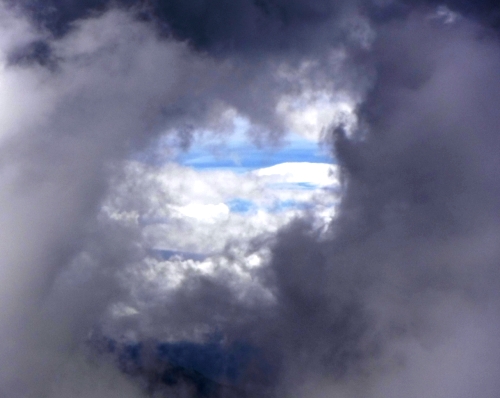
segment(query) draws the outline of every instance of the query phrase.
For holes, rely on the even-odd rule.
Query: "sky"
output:
[[[0,0],[0,397],[29,398],[262,397],[273,398],[418,398],[498,397],[500,362],[500,248],[500,115],[497,106],[500,96],[500,7],[493,1],[453,0]]]

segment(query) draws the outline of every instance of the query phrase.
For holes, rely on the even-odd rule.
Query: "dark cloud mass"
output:
[[[4,0],[0,8],[0,236],[0,397],[96,398],[179,397],[374,397],[498,397],[500,367],[499,318],[500,158],[500,44],[496,35],[500,8],[493,2],[262,0],[118,1],[90,0]],[[210,275],[188,271],[173,289],[158,289],[153,278],[141,278],[153,256],[139,229],[140,221],[126,219],[127,209],[148,206],[141,193],[154,185],[145,177],[129,181],[125,164],[170,134],[187,134],[181,145],[187,148],[201,128],[225,134],[227,113],[243,115],[253,124],[249,134],[262,145],[274,145],[287,129],[279,110],[284,98],[314,91],[348,94],[355,105],[355,127],[333,121],[325,136],[342,172],[342,196],[334,218],[326,227],[319,227],[311,214],[295,220],[277,232],[251,241],[249,250],[270,252],[263,266],[252,269],[247,280],[230,269],[236,262],[229,246],[219,260],[229,262]]]
[[[102,12],[110,7],[117,6],[134,10],[137,17],[156,21],[164,34],[171,34],[178,39],[187,40],[198,49],[219,53],[249,51],[261,51],[265,48],[275,50],[291,50],[303,41],[302,46],[309,46],[315,43],[306,39],[312,34],[317,33],[326,22],[341,15],[347,7],[345,3],[329,1],[228,1],[224,0],[208,1],[167,1],[155,0],[147,1],[121,0],[114,2],[107,0],[89,0],[85,1],[53,0],[45,1],[25,0],[20,3],[40,25],[45,26],[57,34],[63,34],[69,30],[73,22],[83,17]]]
[[[63,0],[21,0],[14,3],[26,10],[37,23],[48,28],[56,34],[61,35],[68,31],[74,21],[97,14],[116,6],[133,10],[138,18],[157,21],[161,31],[182,40],[188,40],[195,48],[219,54],[249,52],[255,54],[266,50],[278,52],[304,50],[317,45],[324,40],[337,40],[342,34],[330,22],[340,20],[354,9],[358,9],[375,20],[382,21],[408,14],[414,8],[421,8],[427,6],[445,6],[452,10],[477,19],[497,28],[500,20],[500,8],[495,1],[466,1],[408,0],[404,2],[363,0],[351,2],[335,0],[294,1],[274,0],[247,0],[243,1],[211,0],[192,0],[188,1],[174,0],[87,0],[83,1]],[[317,35],[323,36],[319,41]]]

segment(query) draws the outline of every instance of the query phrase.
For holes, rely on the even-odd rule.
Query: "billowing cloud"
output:
[[[117,223],[99,209],[112,182],[123,178],[122,161],[151,143],[163,132],[199,126],[218,127],[219,117],[228,107],[243,108],[258,125],[271,120],[274,106],[264,111],[250,107],[248,103],[258,103],[237,87],[253,81],[255,90],[262,87],[261,107],[277,98],[279,77],[273,72],[277,67],[270,64],[247,75],[229,62],[215,60],[195,53],[184,43],[162,38],[148,24],[135,20],[127,11],[114,9],[87,20],[75,20],[72,29],[65,34],[54,37],[51,32],[36,27],[16,9],[2,6],[2,68],[1,75],[3,112],[1,137],[2,165],[2,210],[1,323],[0,334],[4,343],[0,352],[1,361],[9,367],[0,377],[0,389],[3,394],[20,396],[65,395],[66,384],[73,385],[73,369],[88,368],[90,389],[75,386],[75,394],[90,396],[97,394],[94,380],[100,373],[79,362],[83,354],[76,352],[92,328],[102,322],[128,292],[121,282],[121,275],[135,263],[139,266],[147,248],[135,230]],[[123,200],[137,201],[141,199],[131,195]],[[121,394],[120,383],[110,382],[117,390]],[[111,370],[109,378],[120,377]],[[184,210],[194,206],[184,203]],[[74,370],[83,375],[86,370]],[[102,394],[110,389],[104,386]]]
[[[421,397],[496,396],[500,354],[498,344],[498,246],[500,203],[498,113],[500,50],[494,31],[496,6],[488,3],[277,1],[167,1],[2,1],[0,13],[0,204],[0,339],[0,395],[22,397],[260,396]],[[276,145],[288,130],[331,143],[341,188],[313,193],[307,183],[327,187],[326,165],[277,165],[240,175],[230,170],[198,171],[157,159],[163,149],[166,157],[211,134],[223,141],[240,117],[248,122],[247,135],[261,145]],[[336,207],[326,226],[317,210],[329,212],[333,203]],[[298,210],[297,202],[314,205]]]

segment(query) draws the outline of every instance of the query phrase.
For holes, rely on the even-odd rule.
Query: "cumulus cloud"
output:
[[[10,66],[5,58],[2,67],[6,101],[2,147],[2,227],[2,325],[0,333],[3,339],[2,362],[10,368],[2,376],[2,391],[7,395],[30,396],[45,394],[54,376],[63,365],[67,346],[74,343],[71,329],[76,325],[65,325],[74,321],[72,305],[86,307],[83,303],[65,303],[57,314],[44,315],[43,307],[56,275],[70,264],[86,244],[88,236],[95,227],[92,221],[104,191],[109,169],[130,147],[145,140],[142,136],[148,129],[148,107],[153,103],[169,101],[176,96],[181,71],[189,69],[186,49],[177,44],[160,44],[145,28],[131,22],[125,14],[117,12],[95,20],[54,44],[54,56],[61,60],[56,71],[52,72],[41,66]],[[37,34],[27,22],[2,6],[2,26],[16,38],[30,39]],[[21,45],[6,34],[2,52],[6,58],[13,47]],[[56,332],[51,326],[54,322],[64,325]],[[171,74],[162,73],[170,65]]]
[[[109,195],[104,207],[105,213],[114,219],[141,230],[147,246],[152,249],[204,254],[220,253],[231,242],[247,245],[251,240],[261,235],[273,232],[306,211],[314,212],[323,215],[323,222],[332,217],[338,199],[333,190],[338,189],[339,182],[334,173],[335,167],[320,163],[286,163],[243,173],[238,173],[231,170],[197,170],[171,163],[159,167],[131,161],[127,168],[127,177],[120,182]]]
[[[426,8],[424,2],[219,2],[150,2],[140,5],[125,1],[25,1],[15,4],[4,0],[0,12],[0,147],[1,259],[0,320],[0,394],[19,397],[180,396],[358,396],[391,397],[496,395],[500,353],[497,341],[499,200],[498,111],[500,52],[488,3],[447,2],[447,8]],[[296,188],[304,179],[299,172],[313,173],[316,185],[327,185],[325,166],[277,166],[242,175],[220,170],[201,174],[176,165],[157,166],[151,159],[131,160],[172,133],[185,149],[202,129],[225,133],[229,114],[249,119],[249,135],[265,146],[291,128],[310,136],[329,124],[341,190],[318,194]],[[324,228],[313,211],[272,209],[273,203],[293,200],[326,209],[335,202],[336,212]],[[233,209],[244,204],[231,200],[246,200],[267,211],[244,216]],[[204,201],[191,201],[195,193]]]
[[[218,112],[225,111],[227,101],[249,109],[260,124],[273,113],[265,111],[263,118],[247,106],[242,93],[234,93],[220,80],[241,72],[229,63],[217,61],[195,53],[184,43],[162,38],[147,24],[136,20],[125,10],[114,10],[74,23],[68,33],[54,37],[52,32],[34,26],[18,10],[2,5],[1,26],[3,30],[1,78],[4,114],[2,118],[2,234],[1,301],[2,325],[0,333],[5,344],[1,350],[2,362],[10,368],[1,374],[0,387],[3,394],[29,397],[50,394],[56,381],[67,376],[61,371],[91,328],[107,316],[110,306],[124,293],[115,271],[139,262],[144,252],[142,241],[133,229],[118,225],[99,211],[110,181],[122,178],[121,161],[134,152],[142,149],[161,133],[192,124],[217,125]],[[269,65],[262,69],[268,75],[235,76],[233,88],[253,80],[258,88],[276,80]],[[277,96],[272,88],[270,98]]]

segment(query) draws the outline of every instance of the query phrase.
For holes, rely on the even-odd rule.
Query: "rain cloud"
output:
[[[4,0],[0,8],[0,254],[0,397],[327,397],[497,397],[500,363],[499,326],[500,146],[498,102],[500,95],[500,46],[497,35],[498,9],[492,2],[382,1],[134,1]],[[156,162],[207,138],[207,130],[223,141],[230,134],[236,115],[249,121],[248,135],[257,145],[274,147],[283,141],[291,124],[286,112],[310,98],[349,102],[351,120],[333,115],[320,132],[340,174],[335,215],[325,226],[308,210],[264,233],[244,232],[228,222],[222,234],[233,239],[210,261],[190,251],[156,251],[142,232],[145,220],[155,217],[160,203],[176,204],[195,178],[179,167],[156,168]],[[172,213],[164,212],[166,234],[181,235]],[[154,180],[157,170],[173,173],[170,186]],[[242,191],[258,196],[251,175]],[[260,258],[256,266],[242,260],[245,256]]]

